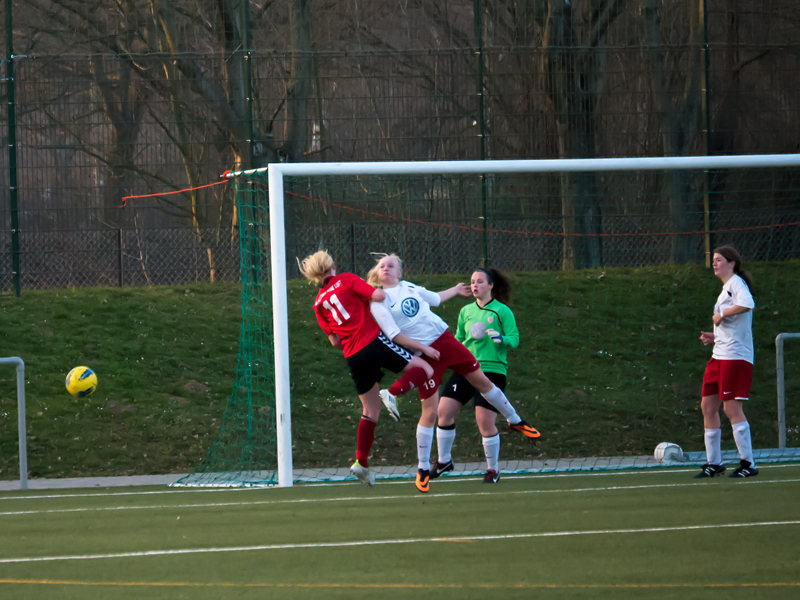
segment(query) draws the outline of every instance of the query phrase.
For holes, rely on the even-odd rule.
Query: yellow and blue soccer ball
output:
[[[89,397],[96,389],[98,382],[96,374],[89,368],[85,366],[80,366],[72,369],[66,376],[66,388],[70,394],[76,397]]]

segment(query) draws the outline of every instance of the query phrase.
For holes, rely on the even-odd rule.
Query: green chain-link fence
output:
[[[788,0],[684,0],[666,3],[654,0],[402,2],[383,0],[368,3],[283,0],[276,2],[105,2],[18,0],[10,2],[13,28],[13,82],[8,81],[9,47],[6,43],[4,97],[14,85],[16,123],[8,124],[6,101],[0,109],[5,137],[15,124],[17,190],[9,190],[10,150],[6,142],[0,155],[0,291],[14,290],[17,268],[21,289],[89,285],[133,285],[235,279],[238,272],[238,230],[241,219],[227,185],[131,200],[121,209],[124,196],[173,192],[215,183],[222,171],[263,165],[271,161],[427,160],[770,153],[796,152],[800,141],[799,5]],[[713,227],[722,228],[747,195],[713,194],[728,185],[711,177],[690,182],[690,194],[709,192]],[[602,252],[600,265],[658,263],[676,258],[668,252],[625,245]],[[542,232],[570,231],[580,219],[554,206],[535,212],[529,227]],[[639,207],[617,206],[621,214],[639,213],[638,228],[651,233],[668,230],[675,223],[648,221],[643,215],[660,211],[643,197]],[[560,251],[539,252],[535,244],[524,250],[538,255],[518,268],[567,268]],[[797,208],[793,183],[761,182],[776,194],[775,211]],[[593,190],[581,182],[557,182],[576,207],[591,206]],[[486,195],[494,229],[506,229],[518,217],[492,205],[497,197],[489,180]],[[368,234],[353,224],[349,234],[355,241]],[[314,232],[298,222],[297,237],[307,232],[313,242]],[[668,195],[652,195],[652,202],[669,202]],[[604,218],[599,227],[614,229],[613,221]],[[475,218],[474,213],[453,215],[455,220]],[[20,222],[16,232],[11,226],[12,211]]]

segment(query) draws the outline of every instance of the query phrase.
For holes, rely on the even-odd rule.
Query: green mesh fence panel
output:
[[[730,243],[740,250],[755,281],[754,329],[756,364],[751,402],[745,406],[759,461],[797,459],[800,442],[800,411],[787,408],[787,450],[777,450],[774,343],[777,333],[800,331],[796,292],[800,287],[800,169],[744,170],[471,176],[285,177],[293,458],[295,480],[343,480],[355,456],[356,431],[361,407],[340,352],[332,348],[316,322],[311,306],[317,290],[299,277],[294,261],[324,247],[334,256],[339,272],[350,271],[363,277],[375,262],[373,253],[396,252],[404,261],[405,278],[436,291],[467,280],[478,265],[489,264],[511,275],[512,303],[521,335],[520,348],[510,351],[507,394],[521,416],[539,428],[543,436],[537,444],[501,428],[501,470],[523,472],[650,467],[659,465],[652,450],[663,440],[681,445],[687,465],[705,463],[700,395],[703,370],[712,352],[698,341],[700,331],[711,328],[711,313],[722,283],[705,266],[706,248]],[[274,459],[268,271],[267,173],[238,178],[237,195],[241,212],[243,323],[238,373],[221,437],[192,479],[201,483],[270,482]],[[403,420],[396,423],[384,415],[378,426],[370,463],[380,477],[412,477],[416,469],[415,429],[420,410],[415,392],[398,399]],[[471,404],[459,413],[453,456],[459,475],[485,471],[481,441]],[[459,311],[469,300],[455,298],[436,310],[454,330]],[[725,460],[737,460],[730,427],[723,425]],[[788,377],[787,398],[800,392],[800,379]],[[789,352],[786,370],[797,374],[800,362]],[[387,388],[395,379],[389,372],[381,384]]]
[[[220,435],[206,457],[192,474],[180,480],[177,485],[196,486],[259,486],[272,485],[277,481],[273,352],[273,338],[271,298],[268,208],[263,194],[245,179],[234,180],[238,208],[241,266],[240,272],[241,282],[242,318],[236,374],[231,395],[228,399]]]

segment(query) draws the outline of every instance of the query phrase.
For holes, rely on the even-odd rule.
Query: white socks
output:
[[[517,424],[522,420],[517,414],[515,410],[502,391],[495,385],[492,389],[482,395],[485,399],[505,417],[510,424]]]
[[[424,427],[418,424],[416,436],[417,438],[418,469],[431,470],[430,459],[433,438],[434,436],[434,427]]]
[[[722,465],[721,440],[721,429],[705,429],[705,433],[704,437],[707,456],[707,463],[713,465]]]
[[[751,466],[755,467],[749,424],[746,420],[732,425],[734,439],[738,449],[739,453],[741,459],[749,462]]]
[[[498,464],[500,445],[500,436],[499,433],[491,437],[482,437],[488,469],[499,473],[499,464]]]
[[[732,425],[734,439],[736,443],[739,453],[741,459],[748,462],[755,467],[749,423],[745,421]],[[705,442],[708,464],[717,465],[722,465],[721,438],[721,429],[705,429]]]
[[[444,429],[438,426],[436,431],[438,454],[438,462],[443,464],[452,460],[451,451],[456,435],[456,430],[454,425],[452,429]]]

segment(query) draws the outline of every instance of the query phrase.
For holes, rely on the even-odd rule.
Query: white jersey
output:
[[[430,305],[439,306],[442,298],[436,293],[410,283],[406,281],[400,281],[396,287],[384,288],[386,296],[382,303],[371,302],[371,311],[376,321],[386,336],[392,339],[401,332],[410,338],[423,344],[429,345],[441,336],[448,328],[447,324],[437,315],[430,310]],[[386,319],[386,314],[381,308],[388,310],[392,319]]]
[[[735,305],[752,309],[745,313],[724,318],[719,325],[714,327],[715,342],[712,356],[719,360],[744,360],[752,364],[754,360],[754,349],[752,333],[752,311],[755,307],[754,299],[745,281],[735,273],[724,285],[715,305],[714,310],[715,315],[730,309]]]

